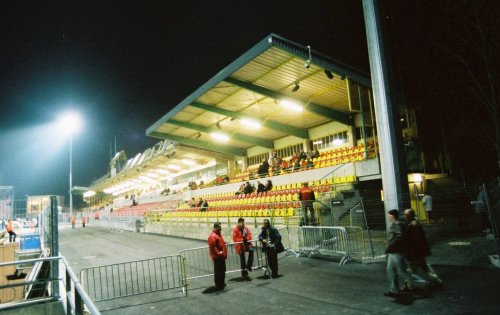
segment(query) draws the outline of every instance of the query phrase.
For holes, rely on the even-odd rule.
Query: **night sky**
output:
[[[25,195],[52,194],[65,195],[68,189],[69,143],[51,126],[60,113],[70,109],[80,112],[84,120],[84,128],[73,137],[73,185],[87,186],[95,179],[107,173],[111,147],[116,136],[117,150],[125,150],[129,158],[159,141],[145,136],[144,130],[218,72],[271,32],[369,72],[369,66],[361,0],[298,1],[182,1],[68,1],[58,4],[54,1],[4,1],[0,3],[0,39],[2,44],[0,52],[0,185],[14,185],[17,199]],[[451,73],[439,67],[453,68],[449,55],[438,47],[457,18],[446,1],[382,1],[381,9],[389,43],[389,57],[394,73],[395,85],[401,88],[406,103],[416,107],[423,118],[421,128],[425,137],[432,139],[443,131],[437,127],[436,116],[446,116],[451,107],[467,108],[456,93],[457,84],[442,84]],[[470,132],[471,143],[484,149],[484,162],[481,167],[488,169],[495,161],[493,149],[487,140],[475,142],[478,132]],[[443,120],[445,130],[455,130],[455,121],[469,117],[467,110],[455,118]],[[488,3],[493,11],[499,9],[494,0]],[[481,113],[476,110],[476,119],[482,119]],[[475,122],[461,122],[473,126]],[[449,143],[450,151],[456,149]]]

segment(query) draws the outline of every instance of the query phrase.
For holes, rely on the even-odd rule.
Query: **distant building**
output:
[[[0,219],[12,218],[14,211],[14,187],[12,186],[0,186]]]
[[[27,214],[31,214],[31,215],[40,213],[46,209],[50,208],[50,199],[51,195],[41,195],[39,196],[28,196],[27,199]],[[55,196],[60,207],[63,207],[64,203],[64,197],[62,196]]]

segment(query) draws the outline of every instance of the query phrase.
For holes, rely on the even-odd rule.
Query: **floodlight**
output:
[[[80,116],[75,112],[67,112],[59,117],[58,122],[59,125],[61,129],[61,131],[69,135],[72,135],[81,127],[82,123]]]
[[[294,83],[294,86],[291,91],[293,92],[297,92],[300,88],[300,85],[298,83]]]

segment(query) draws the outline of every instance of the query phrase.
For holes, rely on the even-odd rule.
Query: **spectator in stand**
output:
[[[194,197],[193,196],[190,202],[189,201],[189,206],[192,207],[196,207],[197,205],[197,203]]]
[[[225,282],[225,278],[226,266],[225,261],[227,258],[227,251],[225,243],[221,233],[221,222],[216,222],[212,231],[209,236],[208,240],[209,252],[210,256],[213,261],[214,265],[214,278],[215,286],[216,290],[223,290],[226,285]]]
[[[208,207],[209,205],[207,200],[204,200],[202,204],[201,203],[200,211],[203,212],[207,211],[208,209]]]
[[[224,175],[223,180],[223,184],[229,183],[230,181],[230,177],[229,179],[228,175]]]
[[[246,184],[244,183],[240,185],[239,189],[235,194],[237,195],[244,194],[245,188],[246,188]]]
[[[283,159],[281,165],[282,166],[280,166],[283,171],[288,172],[289,170],[289,164],[287,160]]]
[[[273,174],[275,175],[279,175],[280,171],[280,167],[282,160],[277,154],[275,151],[269,159],[269,164],[272,168]]]
[[[309,169],[313,169],[314,167],[314,163],[311,161],[313,160],[308,158],[306,161],[306,168]]]
[[[273,187],[272,181],[271,180],[267,180],[265,188],[265,191],[271,191]]]
[[[289,163],[292,171],[298,170],[300,166],[300,163],[297,162],[299,158],[297,152],[294,152],[291,158]]]
[[[257,181],[257,193],[260,193],[266,191],[264,184],[263,184],[259,181]]]
[[[258,173],[259,177],[267,177],[269,174],[269,166],[270,166],[267,160],[265,158],[260,166],[259,164]]]
[[[301,202],[302,210],[302,221],[300,225],[316,225],[316,221],[315,217],[313,204],[315,197],[314,190],[308,186],[308,182],[303,182],[301,189],[299,190],[298,197]]]
[[[317,149],[316,147],[312,152],[311,157],[312,159],[320,157],[320,154],[318,150]]]
[[[254,187],[250,184],[251,183],[247,181],[245,185],[244,192],[242,193],[247,194],[249,194],[253,192],[254,191]]]
[[[196,207],[201,207],[203,203],[203,199],[200,197],[197,204],[196,203]]]
[[[304,150],[302,150],[299,155],[298,158],[298,159],[301,163],[302,160],[306,160],[307,159],[307,155]]]
[[[199,184],[199,187],[200,189],[204,187],[204,182],[202,179]]]
[[[233,230],[232,234],[233,242],[237,243],[239,244],[235,244],[235,249],[240,258],[241,271],[242,277],[248,280],[250,279],[248,276],[248,271],[252,272],[254,249],[252,246],[252,236],[251,232],[249,228],[245,226],[244,222],[244,218],[238,218],[238,223]],[[246,260],[245,253],[248,252],[248,260]]]
[[[300,170],[303,171],[307,170],[307,161],[306,159],[302,159],[301,161],[300,159]]]

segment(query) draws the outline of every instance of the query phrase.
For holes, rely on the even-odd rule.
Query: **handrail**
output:
[[[77,277],[64,256],[60,256],[66,270],[66,297],[68,304],[72,306],[75,314],[83,314],[83,305],[85,305],[90,313],[94,315],[100,315],[101,313],[92,301],[83,287],[80,283]],[[73,300],[70,299],[71,294],[71,286],[69,280],[73,282],[75,290]],[[68,309],[68,314],[73,314]]]
[[[65,257],[60,255],[60,256],[49,257],[33,259],[20,260],[0,263],[0,268],[2,267],[23,264],[50,261],[61,261],[65,268],[66,272],[66,313],[69,314],[84,315],[84,305],[87,311],[94,315],[100,315],[100,312],[85,291],[70,266]],[[5,304],[0,304],[0,309],[15,308],[25,307],[44,301],[57,301],[61,295],[60,292],[52,292],[52,296],[39,299],[27,300]],[[27,284],[34,284],[38,281],[24,281],[26,282],[0,286],[2,288],[20,286],[24,286]],[[58,278],[53,279],[48,279],[48,281],[61,281],[64,279]],[[75,291],[73,293],[72,291],[71,281],[73,283]]]

